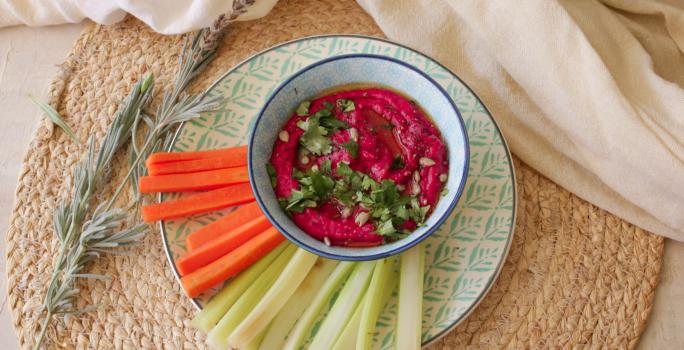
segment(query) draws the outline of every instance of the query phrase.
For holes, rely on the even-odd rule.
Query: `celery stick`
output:
[[[373,273],[364,301],[358,331],[356,346],[356,350],[371,349],[372,341],[378,316],[387,299],[383,297],[383,291],[387,289],[390,276],[393,271],[395,259],[392,257],[377,261]]]
[[[281,350],[288,334],[302,314],[311,303],[316,294],[321,288],[334,269],[338,265],[339,261],[323,258],[319,258],[307,276],[277,315],[266,330],[266,334],[259,347],[260,350]]]
[[[358,332],[361,321],[361,316],[362,310],[366,302],[367,297],[369,293],[367,290],[366,295],[355,311],[352,317],[345,327],[332,350],[341,350],[354,349],[356,346]],[[398,279],[398,274],[394,271],[394,267],[390,265],[390,271],[386,285],[382,288],[381,305],[384,306],[390,298],[397,285]],[[389,259],[396,260],[395,258],[391,258]],[[395,265],[393,261],[391,265]]]
[[[295,245],[289,245],[273,262],[247,289],[237,300],[209,333],[207,338],[210,346],[217,349],[228,349],[228,337],[230,334],[257,303],[275,281],[297,249]]]
[[[347,276],[352,269],[357,265],[357,263],[344,261],[339,263],[333,272],[320,289],[308,307],[299,319],[290,333],[285,344],[282,349],[285,350],[298,350],[301,345],[308,335],[311,327],[316,319],[319,313],[323,307],[329,300],[338,287]]]
[[[310,345],[310,349],[330,349],[334,344],[356,308],[365,293],[375,266],[376,262],[372,261],[366,261],[358,264],[350,276],[321,325]]]
[[[424,259],[424,246],[420,243],[419,245],[401,254],[401,259],[397,321],[396,339],[397,349],[404,350],[421,349],[421,337],[422,315]]]
[[[306,277],[318,258],[317,256],[299,248],[275,282],[261,299],[256,306],[243,320],[230,335],[228,338],[228,343],[232,348],[241,349],[246,346],[259,334],[267,328],[269,324],[290,298]]]
[[[356,341],[358,333],[359,326],[361,319],[361,315],[363,307],[367,298],[368,293],[366,293],[363,298],[361,302],[356,308],[352,317],[344,328],[342,332],[336,342],[332,350],[342,350],[353,349],[356,345]]]
[[[263,272],[283,251],[288,246],[289,242],[284,242],[260,260],[240,274],[228,284],[207,303],[203,310],[198,313],[190,323],[190,325],[205,332],[209,332],[240,296],[250,285],[255,280],[260,276]]]
[[[246,347],[242,348],[239,349],[241,350],[258,350],[259,346],[263,339],[266,334],[265,331],[263,331],[255,337]]]

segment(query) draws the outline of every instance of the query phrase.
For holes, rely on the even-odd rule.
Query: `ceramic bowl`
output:
[[[468,142],[463,119],[447,92],[431,78],[411,65],[388,57],[363,54],[354,54],[330,58],[305,67],[296,73],[278,87],[267,101],[259,113],[249,138],[248,147],[249,178],[258,204],[272,224],[292,242],[313,253],[330,259],[357,261],[379,259],[399,253],[417,244],[437,230],[455,207],[461,195],[467,178],[469,153]],[[448,148],[449,176],[445,186],[448,191],[440,200],[425,224],[401,240],[374,247],[354,248],[334,246],[328,246],[312,237],[299,228],[279,206],[266,169],[278,132],[301,101],[309,99],[330,88],[355,83],[370,84],[395,90],[417,102],[430,117],[442,134]]]

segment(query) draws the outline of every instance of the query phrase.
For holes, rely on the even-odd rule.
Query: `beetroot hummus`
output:
[[[440,133],[415,103],[392,91],[378,88],[363,88],[334,93],[313,100],[302,102],[278,134],[268,168],[276,194],[281,204],[299,227],[313,237],[330,245],[363,247],[377,245],[402,238],[423,223],[439,199],[447,178],[447,150]]]

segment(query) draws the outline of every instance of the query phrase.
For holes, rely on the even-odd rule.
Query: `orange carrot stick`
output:
[[[160,163],[153,163],[148,166],[149,175],[158,175],[175,174],[190,173],[211,170],[238,167],[243,167],[247,165],[247,157],[239,158],[231,156],[232,157],[220,157],[189,160]]]
[[[214,189],[238,183],[245,183],[249,181],[247,167],[239,167],[235,168],[231,168],[199,172],[187,174],[178,174],[151,176],[144,176],[139,179],[139,189],[141,193],[164,192],[178,192],[207,190]]]
[[[196,270],[189,274],[182,277],[181,282],[188,296],[195,297],[214,286],[239,273],[260,259],[284,241],[284,238],[273,226],[231,252],[209,264]]]
[[[217,237],[223,233],[234,229],[245,223],[263,215],[256,201],[243,206],[221,218],[205,226],[200,229],[189,234],[186,238],[186,246],[189,251],[192,251]]]
[[[197,194],[187,197],[155,204],[147,205],[142,208],[142,214],[144,222],[149,222],[190,216],[195,214],[207,212],[236,205],[254,201],[254,197],[249,183],[244,183]]]
[[[176,266],[182,277],[210,263],[227,254],[267,229],[271,226],[265,215],[244,223],[235,229],[223,233],[218,237],[199,248],[188,253],[176,261]]]
[[[183,152],[159,152],[151,154],[145,162],[148,167],[152,164],[202,159],[211,158],[217,158],[236,159],[236,161],[241,161],[246,162],[247,156],[247,146],[237,146],[239,147],[225,148],[205,151]]]

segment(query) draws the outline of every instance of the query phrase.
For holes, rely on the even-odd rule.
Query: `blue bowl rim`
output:
[[[331,57],[317,61],[297,71],[280,84],[271,94],[260,110],[250,132],[248,142],[248,172],[250,184],[254,192],[256,201],[269,221],[284,235],[292,242],[298,246],[316,255],[335,260],[350,261],[366,261],[380,259],[398,254],[413,247],[424,240],[439,229],[453,211],[462,195],[468,177],[470,152],[469,147],[469,140],[462,115],[451,97],[441,85],[423,71],[412,65],[397,59],[385,56],[369,54],[345,54]],[[456,113],[461,130],[464,137],[464,153],[465,159],[460,183],[455,195],[444,214],[431,226],[426,229],[418,238],[401,245],[394,249],[385,251],[379,253],[356,256],[350,256],[342,254],[335,254],[322,251],[302,242],[290,233],[273,217],[264,203],[254,179],[254,165],[252,159],[253,145],[255,136],[254,131],[267,108],[278,93],[295,79],[311,69],[327,63],[350,58],[366,58],[382,60],[401,65],[417,73],[432,84],[446,99]]]

